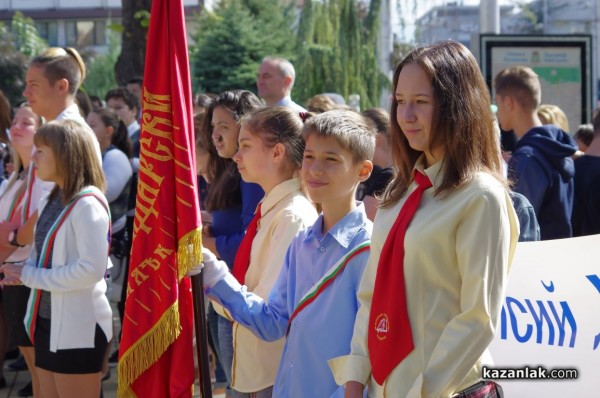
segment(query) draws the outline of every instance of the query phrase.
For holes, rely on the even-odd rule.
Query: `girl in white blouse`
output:
[[[36,369],[44,398],[100,396],[101,366],[108,342],[112,337],[112,313],[106,294],[105,274],[107,269],[110,232],[110,215],[107,201],[102,192],[105,182],[100,162],[95,153],[94,137],[81,131],[84,127],[77,122],[66,120],[50,122],[39,129],[34,138],[36,149],[33,159],[38,177],[56,184],[48,198],[42,201],[35,230],[34,249],[29,259],[23,264],[4,264],[0,269],[6,275],[3,284],[24,284],[32,289],[24,321],[28,334],[34,345]]]

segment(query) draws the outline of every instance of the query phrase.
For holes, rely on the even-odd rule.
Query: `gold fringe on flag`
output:
[[[202,262],[202,232],[201,227],[195,228],[197,229],[192,230],[185,235],[178,241],[177,256],[178,281],[180,281],[187,273],[190,269]]]
[[[178,301],[176,301],[163,315],[156,324],[121,356],[118,365],[119,383],[117,391],[119,398],[137,397],[131,388],[131,384],[144,372],[157,361],[177,338],[179,336],[181,327],[179,314]]]

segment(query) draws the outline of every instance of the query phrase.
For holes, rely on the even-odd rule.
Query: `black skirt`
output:
[[[2,304],[4,308],[5,317],[6,321],[9,341],[9,346],[14,346],[31,347],[32,344],[25,327],[24,322],[28,301],[31,289],[23,285],[17,285],[13,286],[6,286],[2,289],[4,297]]]
[[[50,352],[50,319],[42,318],[38,316],[35,328],[35,366],[55,373],[72,374],[82,374],[97,373],[101,371],[104,358],[108,343],[106,336],[98,324],[96,326],[95,333],[94,348],[66,349],[60,349],[55,352]]]

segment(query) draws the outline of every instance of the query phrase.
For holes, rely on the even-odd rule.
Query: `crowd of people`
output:
[[[288,59],[266,56],[257,71],[257,94],[242,89],[215,94],[198,94],[194,100],[194,130],[203,226],[203,262],[189,273],[204,272],[205,291],[211,303],[207,314],[216,388],[233,397],[361,397],[366,393],[371,397],[500,397],[502,388],[492,380],[481,380],[480,366],[491,361],[487,349],[494,336],[517,241],[556,239],[600,233],[600,111],[572,136],[565,115],[557,106],[542,105],[539,79],[532,69],[520,66],[504,69],[494,78],[494,105],[476,60],[465,46],[449,40],[414,49],[395,67],[390,112],[379,108],[356,112],[336,93],[317,93],[303,107],[291,99],[296,72]],[[3,274],[0,313],[0,366],[7,349],[18,347],[31,374],[33,397],[99,397],[111,363],[118,361],[118,334],[112,319],[111,300],[123,320],[139,165],[143,82],[139,77],[100,96],[88,97],[79,89],[85,77],[85,66],[75,49],[50,48],[33,59],[27,71],[24,103],[11,106],[0,94],[0,141],[4,151],[0,192],[0,270]],[[506,134],[515,134],[509,147]]]

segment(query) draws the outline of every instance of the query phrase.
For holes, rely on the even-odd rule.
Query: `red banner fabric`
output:
[[[120,346],[118,397],[191,397],[195,377],[193,357],[193,314],[190,282],[185,273],[201,259],[201,223],[195,169],[195,152],[193,122],[193,108],[183,6],[182,0],[154,0],[152,4],[145,63],[143,110],[140,139],[141,148],[133,242],[128,279],[128,287]]]

